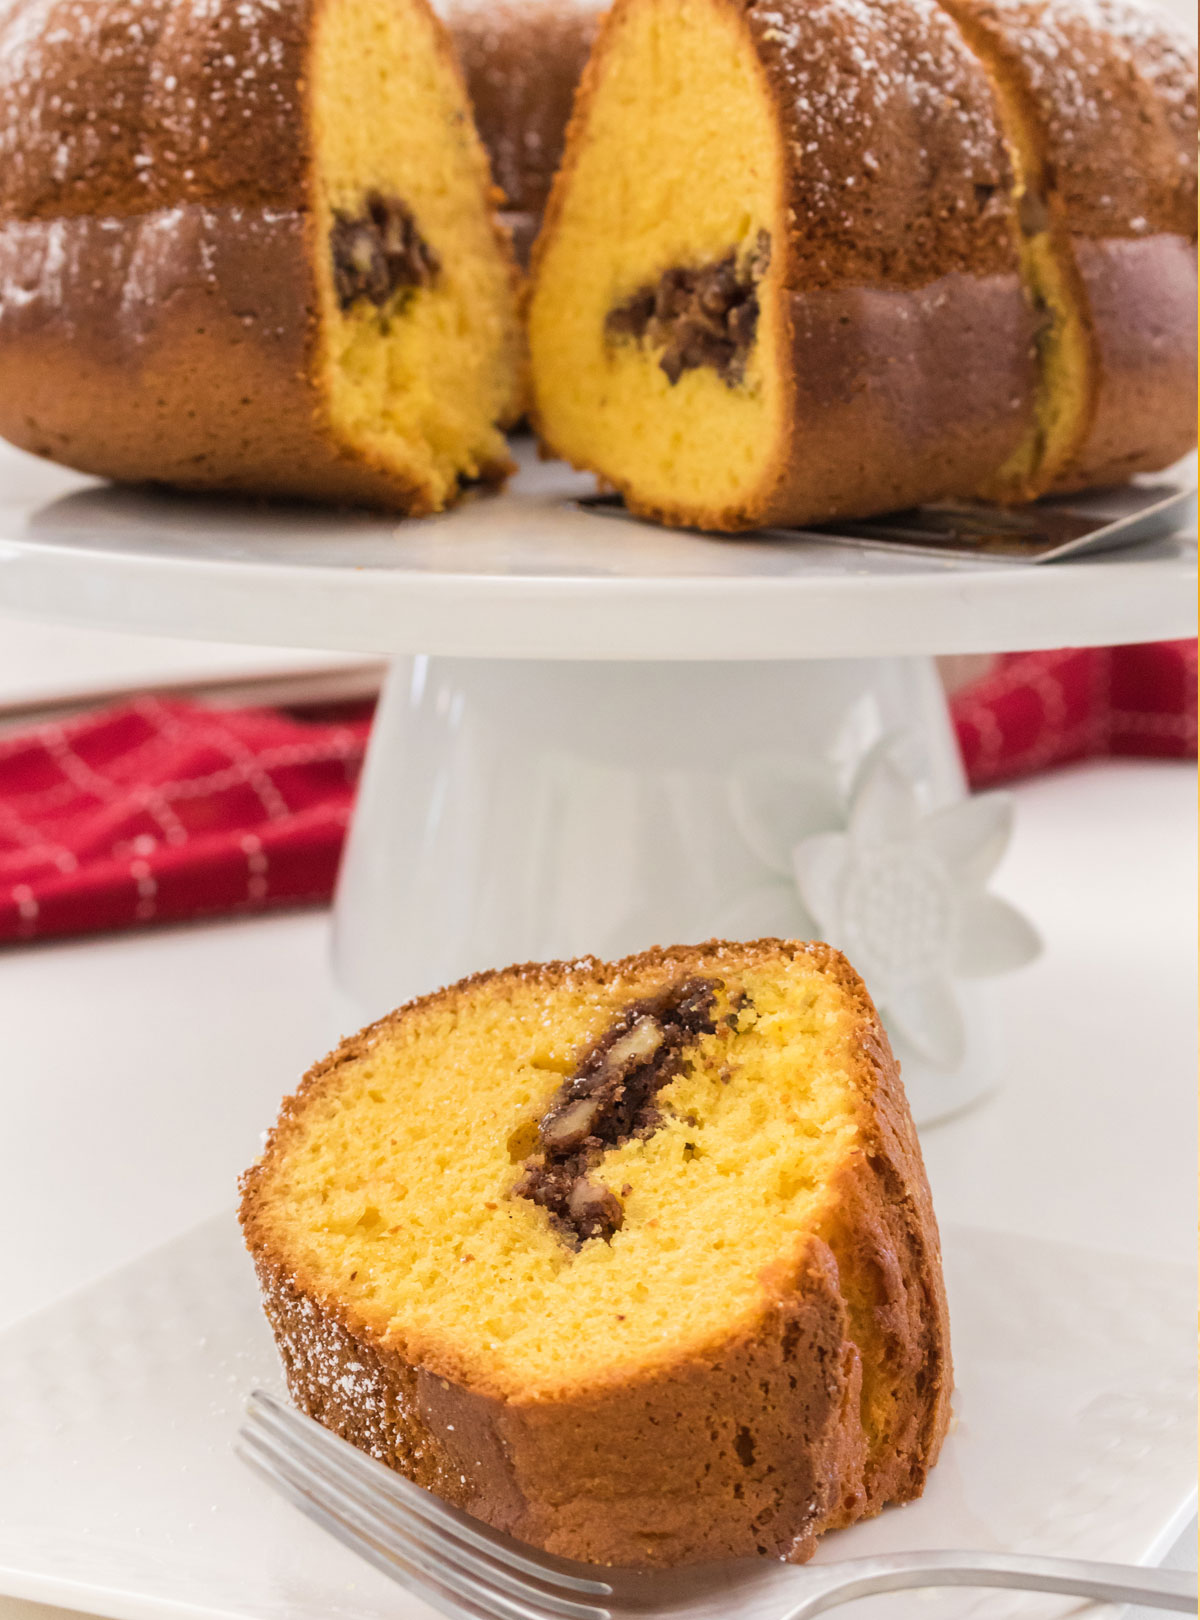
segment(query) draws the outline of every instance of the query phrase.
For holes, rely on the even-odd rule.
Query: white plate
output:
[[[1044,567],[937,560],[824,544],[810,538],[758,540],[681,533],[582,511],[573,500],[594,486],[559,463],[539,464],[526,444],[520,474],[503,496],[475,498],[442,517],[413,522],[298,505],[236,502],[100,485],[0,448],[0,605],[42,617],[187,637],[375,653],[583,659],[757,659],[905,655],[1130,642],[1195,634],[1196,548],[1190,539],[1160,540],[1135,549]]]
[[[245,1393],[256,1384],[279,1388],[277,1364],[234,1224],[228,1216],[207,1224],[0,1337],[0,1592],[128,1620],[208,1620],[427,1620],[431,1612],[310,1525],[237,1461],[230,1450]],[[1000,1234],[960,1229],[946,1238],[958,1387],[955,1426],[923,1500],[825,1540],[822,1561],[896,1548],[982,1547],[1153,1562],[1165,1551],[1191,1514],[1195,1475],[1191,1278],[1186,1268]],[[1073,1612],[1075,1603],[1002,1594],[913,1594],[864,1601],[841,1612],[867,1620],[938,1620],[947,1616]]]

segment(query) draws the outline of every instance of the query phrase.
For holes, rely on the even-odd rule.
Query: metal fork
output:
[[[876,1593],[931,1586],[1004,1587],[1147,1605],[1196,1614],[1197,1578],[1190,1573],[1063,1559],[947,1551],[905,1553],[798,1568],[765,1559],[647,1574],[569,1562],[524,1546],[445,1503],[263,1391],[255,1391],[236,1443],[237,1452],[311,1519],[390,1577],[453,1620],[629,1620],[636,1616],[658,1616],[665,1620],[726,1620],[734,1613],[746,1620],[806,1620],[849,1600]]]

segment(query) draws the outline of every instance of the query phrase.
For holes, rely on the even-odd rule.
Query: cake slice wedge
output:
[[[0,433],[25,449],[109,478],[229,492],[308,497],[422,514],[447,506],[468,482],[499,482],[511,467],[502,428],[523,410],[525,366],[511,247],[497,225],[489,171],[448,35],[423,0],[7,0],[0,21]]]
[[[821,945],[768,941],[656,950],[609,965],[590,958],[486,973],[404,1007],[346,1042],[303,1080],[243,1183],[241,1218],[293,1398],[302,1409],[366,1451],[482,1519],[548,1551],[597,1563],[649,1567],[761,1554],[803,1562],[822,1533],[919,1495],[948,1425],[951,1364],[938,1235],[913,1126],[888,1044],[863,985],[839,953]]]
[[[1026,439],[1035,416],[1035,317],[1023,290],[1011,160],[988,75],[934,0],[618,0],[603,25],[580,87],[565,154],[534,256],[530,327],[537,427],[547,447],[616,488],[635,512],[675,524],[731,530],[866,514],[939,498],[970,496]]]

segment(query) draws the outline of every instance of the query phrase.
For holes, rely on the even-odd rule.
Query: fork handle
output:
[[[1066,1594],[1119,1603],[1136,1603],[1195,1615],[1197,1611],[1197,1575],[1188,1572],[1061,1558],[970,1552],[937,1551],[852,1560],[828,1568],[831,1585],[791,1609],[783,1620],[804,1620],[856,1598],[886,1591],[944,1586],[995,1587]],[[825,1571],[809,1566],[809,1578]]]

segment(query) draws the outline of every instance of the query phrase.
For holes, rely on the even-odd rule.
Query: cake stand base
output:
[[[668,663],[489,660],[423,656],[396,660],[381,699],[341,875],[335,912],[335,967],[348,999],[366,1018],[478,970],[519,961],[630,954],[655,944],[763,936],[812,937],[819,932],[798,888],[791,851],[806,838],[844,828],[864,763],[886,749],[926,814],[963,800],[966,785],[934,661],[922,657],[780,662]],[[915,1115],[924,1124],[964,1108],[994,1085],[1000,1069],[986,983],[962,981],[954,986],[966,1027],[966,1054],[951,1067],[928,1062],[891,1030]]]
[[[1035,948],[1031,930],[978,886],[1008,832],[1004,807],[975,798],[950,815],[945,847],[931,851],[918,815],[956,806],[965,789],[931,655],[1140,642],[1196,634],[1196,546],[1185,534],[1048,567],[918,556],[836,545],[808,535],[720,538],[614,519],[579,506],[593,480],[538,456],[530,441],[514,445],[521,469],[506,491],[427,520],[218,500],[103,485],[0,446],[0,605],[35,617],[209,640],[342,651],[397,659],[378,718],[337,904],[337,967],[355,1021],[481,967],[588,951],[608,957],[656,943],[769,934],[827,938],[844,945],[882,1007],[918,1118],[928,1121],[967,1106],[1003,1068],[986,1020],[990,984],[944,973],[1015,965]],[[883,843],[865,864],[819,869],[861,798]],[[864,927],[886,946],[882,958],[860,948]],[[845,933],[827,922],[839,883]],[[1194,466],[1179,465],[1172,480],[1194,481]]]

